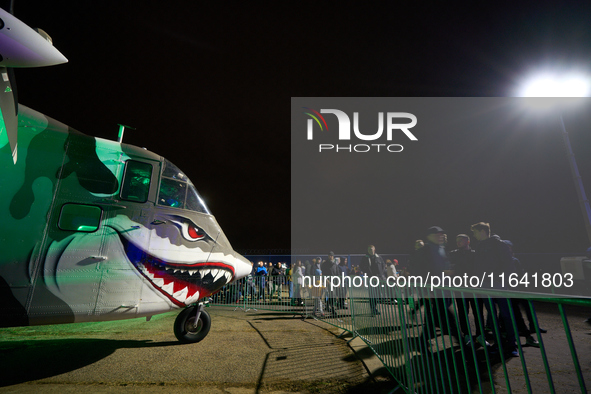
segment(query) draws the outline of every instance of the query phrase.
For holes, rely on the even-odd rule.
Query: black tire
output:
[[[204,339],[209,332],[211,325],[211,319],[208,313],[204,310],[201,311],[199,322],[195,328],[194,324],[196,316],[196,307],[190,307],[183,310],[177,317],[174,324],[174,333],[176,338],[183,343],[195,343]]]

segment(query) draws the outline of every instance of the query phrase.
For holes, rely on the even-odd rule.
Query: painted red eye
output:
[[[200,234],[198,230],[195,226],[189,225],[188,229],[188,233],[191,238],[194,239],[198,239],[203,237],[203,234]]]

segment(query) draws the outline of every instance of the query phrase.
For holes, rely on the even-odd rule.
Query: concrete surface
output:
[[[228,308],[213,307],[207,309],[212,318],[212,327],[208,336],[200,343],[188,345],[179,344],[171,330],[177,312],[155,316],[148,322],[143,319],[119,321],[0,329],[0,392],[14,393],[43,392],[75,392],[86,391],[95,393],[128,392],[228,393],[237,394],[258,392],[267,393],[294,392],[386,392],[395,387],[389,379],[371,379],[364,365],[344,340],[336,336],[342,332],[324,323],[309,319],[303,321],[290,315],[271,312],[245,312]],[[355,342],[360,349],[362,344]]]

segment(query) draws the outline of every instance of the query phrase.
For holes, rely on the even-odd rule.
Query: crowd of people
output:
[[[537,334],[536,327],[541,334],[547,331],[538,326],[529,303],[519,298],[506,298],[499,296],[487,298],[455,296],[455,306],[450,292],[441,292],[435,297],[424,297],[415,306],[415,311],[423,305],[425,309],[424,318],[425,336],[433,336],[436,327],[446,331],[460,343],[468,345],[475,339],[479,345],[490,347],[494,351],[504,351],[505,355],[518,357],[517,341],[520,336],[524,336],[529,346],[539,347],[539,341],[532,335]],[[427,230],[425,241],[419,239],[415,243],[415,249],[409,258],[411,274],[425,276],[429,273],[445,273],[450,276],[457,275],[479,276],[487,272],[503,273],[508,276],[513,273],[524,274],[520,263],[513,253],[513,245],[511,241],[502,239],[492,232],[489,223],[480,222],[471,226],[472,237],[476,240],[475,247],[471,248],[471,237],[466,234],[458,234],[455,239],[457,248],[447,252],[447,235],[441,227],[433,226]],[[489,285],[481,286],[497,290],[508,289],[499,281],[494,281]],[[490,331],[497,342],[494,347],[488,343],[485,331]],[[470,310],[474,321],[475,331],[474,337],[468,324]],[[527,326],[523,317],[522,310],[528,321]],[[516,330],[510,315],[514,315]]]
[[[317,257],[307,260],[296,259],[291,265],[287,262],[274,263],[261,261],[254,264],[251,274],[241,284],[235,284],[229,302],[237,302],[242,299],[259,302],[284,302],[294,306],[303,305],[304,298],[313,300],[313,313],[324,317],[326,313],[338,315],[339,310],[347,309],[347,288],[343,286],[335,288],[324,286],[305,286],[304,277],[353,277],[358,276],[377,277],[381,282],[390,277],[407,276],[426,276],[430,274],[444,273],[448,275],[479,275],[484,272],[523,273],[520,263],[513,253],[513,244],[492,233],[488,223],[480,222],[471,226],[472,239],[468,234],[458,234],[455,238],[455,249],[448,250],[447,234],[441,227],[433,226],[427,230],[424,238],[415,241],[413,250],[405,267],[401,267],[396,259],[384,259],[376,253],[375,246],[369,245],[365,254],[358,265],[351,265],[346,257],[339,257],[330,251],[326,258]],[[373,316],[381,314],[379,305],[385,303],[398,303],[407,304],[412,318],[419,314],[424,317],[422,337],[433,338],[437,333],[437,329],[452,336],[460,344],[490,347],[491,351],[504,351],[506,355],[518,356],[516,340],[521,336],[526,337],[526,345],[540,347],[534,336],[546,331],[538,326],[530,304],[522,299],[497,297],[483,298],[468,296],[464,298],[460,292],[441,291],[437,293],[410,292],[396,299],[384,297],[384,292],[378,287],[368,287],[367,297],[370,311]],[[496,290],[503,289],[497,282],[491,286]],[[513,314],[516,325],[515,331],[511,316]],[[476,241],[473,249],[472,238]]]

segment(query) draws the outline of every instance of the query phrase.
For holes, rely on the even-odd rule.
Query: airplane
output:
[[[49,36],[41,30],[34,30],[5,10],[0,9],[0,183],[0,327],[103,321],[152,316],[183,307],[174,324],[174,335],[183,343],[198,343],[209,333],[211,322],[203,301],[229,283],[247,276],[252,270],[251,263],[235,251],[189,178],[169,160],[143,148],[86,135],[68,126],[16,102],[13,68],[50,66],[67,62],[66,58],[54,47]]]

